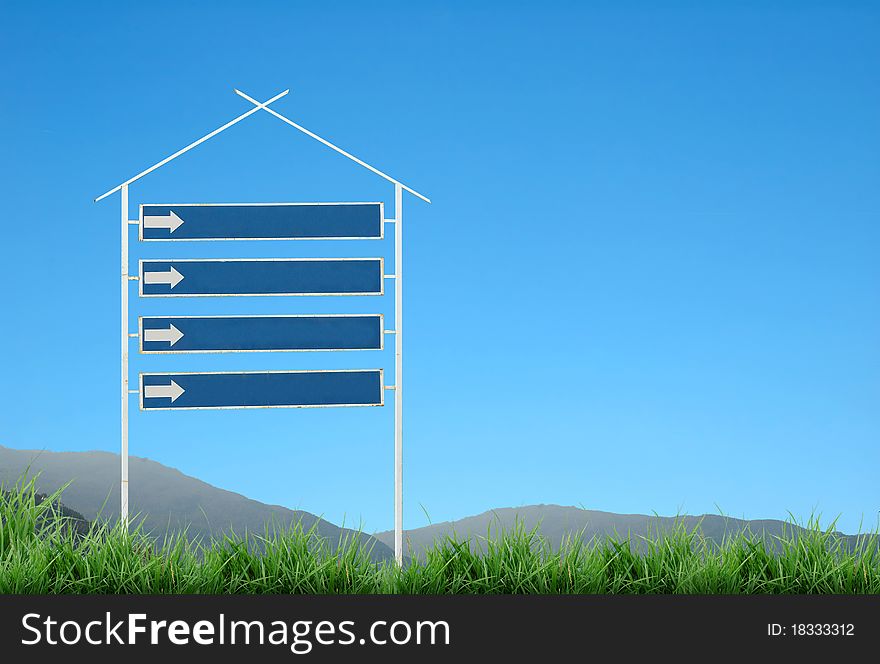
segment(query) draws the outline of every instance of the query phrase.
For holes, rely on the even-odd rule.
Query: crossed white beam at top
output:
[[[264,110],[289,125],[355,162],[379,176],[397,185],[430,204],[430,199],[374,167],[270,108],[269,105],[288,94],[291,90],[287,89],[264,102],[259,102],[240,90],[234,89],[236,94],[254,104],[253,108],[171,155],[96,198],[95,202],[99,201],[166,164],[260,110]]]
[[[235,93],[254,104],[259,109],[264,110],[284,122],[346,157],[366,168],[377,175],[393,183],[398,184],[404,189],[428,203],[432,202],[428,198],[346,151],[289,119],[283,115],[268,107],[268,105],[271,101],[263,103],[257,101],[248,95],[238,89],[234,89]]]
[[[164,159],[119,185],[96,198],[94,202],[97,202],[157,169],[220,133],[256,112],[260,109],[260,105],[240,115],[234,119]],[[287,95],[290,90],[288,89],[265,101],[262,106],[265,106]]]

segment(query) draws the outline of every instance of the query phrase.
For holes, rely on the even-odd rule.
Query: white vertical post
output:
[[[395,467],[395,521],[394,528],[395,558],[398,565],[402,565],[403,557],[403,531],[402,520],[403,516],[402,479],[403,470],[402,459],[402,401],[403,391],[402,358],[403,317],[402,310],[403,305],[402,230],[402,185],[395,183],[395,222],[394,226],[395,244],[395,278],[394,282],[395,296],[395,410],[395,443],[394,447]]]
[[[128,525],[128,410],[129,396],[128,392],[129,376],[128,366],[129,356],[128,318],[129,268],[128,254],[129,232],[128,217],[129,213],[128,198],[128,184],[121,186],[121,452],[121,492],[120,521],[127,532]]]

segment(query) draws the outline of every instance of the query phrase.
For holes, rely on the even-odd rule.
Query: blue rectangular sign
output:
[[[277,316],[207,316],[141,317],[139,321],[140,353],[198,353],[221,352],[278,351],[381,350],[384,346],[383,316],[379,314],[362,315],[299,315]]]
[[[214,296],[222,295],[239,296],[290,295],[382,295],[384,291],[383,258],[299,258],[295,259],[186,259],[140,260],[140,296],[147,297]]]
[[[384,234],[384,205],[380,203],[280,203],[274,204],[145,204],[140,206],[140,240],[238,240],[323,239],[381,239]]]
[[[381,369],[371,370],[211,373],[140,373],[140,402],[142,410],[228,409],[287,407],[375,406],[384,405],[383,373]]]

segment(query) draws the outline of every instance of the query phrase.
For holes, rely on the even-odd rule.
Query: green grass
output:
[[[534,531],[516,528],[484,543],[482,551],[473,551],[464,540],[446,539],[417,561],[401,569],[390,563],[371,563],[368,550],[353,540],[341,542],[334,552],[314,532],[298,527],[266,533],[254,544],[231,536],[203,548],[178,537],[157,544],[136,528],[131,534],[96,523],[86,535],[76,533],[55,507],[61,492],[39,502],[31,479],[0,495],[0,593],[50,594],[54,593],[239,594],[288,593],[328,594],[351,593],[471,594],[500,593],[611,593],[634,594],[661,593],[719,594],[760,593],[880,593],[880,558],[876,539],[865,538],[855,549],[846,549],[832,533],[811,522],[805,534],[779,539],[777,552],[769,551],[761,539],[742,535],[716,546],[696,532],[681,528],[645,541],[645,548],[639,553],[623,537],[586,543],[573,538],[556,552]]]

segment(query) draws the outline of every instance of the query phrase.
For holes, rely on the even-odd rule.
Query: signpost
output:
[[[140,406],[142,410],[216,409],[333,407],[350,406],[380,406],[384,404],[382,378],[383,371],[379,370],[348,370],[265,372],[163,373],[141,373]]]
[[[384,235],[384,203],[273,203],[251,204],[176,204],[140,206],[140,239],[148,241],[163,240],[261,240],[304,239],[381,239]]]
[[[293,351],[383,350],[384,346],[383,316],[379,314],[359,315],[226,316],[140,317],[139,324],[140,353],[207,353],[230,352]]]
[[[121,521],[128,523],[129,396],[137,393],[142,411],[218,409],[383,406],[385,390],[394,390],[394,558],[402,564],[402,392],[402,303],[402,199],[404,190],[429,203],[423,195],[268,107],[290,91],[285,91],[262,103],[236,89],[254,107],[98,197],[96,202],[118,191],[121,195]],[[395,217],[386,220],[383,203],[328,203],[140,204],[138,219],[129,220],[129,185],[259,111],[264,111],[393,184]],[[137,337],[141,354],[295,351],[383,351],[385,334],[394,334],[394,385],[385,385],[383,369],[284,371],[141,373],[137,390],[129,390],[129,342]],[[219,316],[140,316],[136,334],[129,331],[129,283],[137,280],[141,297],[291,296],[383,296],[385,279],[394,279],[394,329],[385,329],[382,314]],[[312,258],[142,259],[137,275],[129,275],[129,227],[136,224],[142,241],[257,240],[382,240],[386,223],[394,224],[394,273],[386,276],[384,258]]]
[[[281,258],[277,259],[198,259],[140,260],[140,296],[145,297],[226,296],[257,296],[280,295],[296,296],[323,295],[382,295],[384,290],[383,259],[313,258]]]

